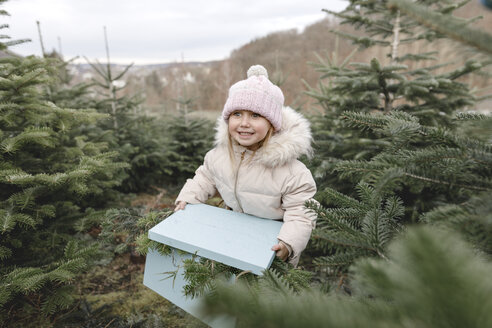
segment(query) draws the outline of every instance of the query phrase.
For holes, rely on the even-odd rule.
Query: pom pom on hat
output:
[[[250,67],[247,72],[247,77],[249,78],[253,76],[265,76],[267,79],[268,77],[268,73],[266,69],[263,66],[259,65],[254,65]]]
[[[254,65],[249,68],[247,72],[247,79],[238,82],[231,86],[229,90],[229,95],[224,108],[222,115],[225,121],[228,121],[229,117],[234,110],[248,110],[261,115],[267,119],[272,125],[276,132],[280,130],[282,122],[282,109],[284,101],[284,96],[280,88],[275,85],[268,80],[268,72],[262,65]]]

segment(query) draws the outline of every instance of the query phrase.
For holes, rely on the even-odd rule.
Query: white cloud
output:
[[[347,1],[295,0],[233,0],[227,1],[211,0],[207,1],[189,0],[174,1],[142,0],[14,0],[10,0],[2,7],[12,15],[6,22],[11,26],[8,34],[14,38],[30,38],[34,41],[11,49],[25,55],[41,53],[35,20],[40,20],[46,50],[58,49],[58,37],[61,37],[63,54],[68,58],[78,55],[104,60],[105,56],[103,25],[107,27],[111,56],[114,61],[120,61],[141,63],[148,62],[168,62],[180,59],[183,52],[186,60],[203,60],[222,59],[228,56],[232,50],[253,39],[275,31],[296,28],[300,29],[326,16],[320,9],[328,7],[336,12],[346,7]]]

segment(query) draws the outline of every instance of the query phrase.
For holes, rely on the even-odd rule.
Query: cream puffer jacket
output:
[[[311,144],[311,135],[309,122],[300,114],[288,107],[284,107],[282,127],[280,131],[272,135],[267,144],[259,149],[255,153],[237,144],[233,145],[234,159],[232,163],[228,148],[228,127],[226,122],[219,118],[216,129],[215,147],[206,154],[203,165],[198,168],[193,179],[188,179],[177,198],[175,202],[184,201],[190,204],[203,203],[218,191],[227,206],[233,210],[264,218],[284,221],[277,239],[287,244],[290,253],[289,262],[297,266],[300,254],[306,247],[315,224],[316,216],[305,208],[305,202],[311,200],[316,192],[316,186],[311,173],[297,158],[303,154],[310,155],[312,151]]]

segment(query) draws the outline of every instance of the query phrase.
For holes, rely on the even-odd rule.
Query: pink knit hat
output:
[[[261,115],[267,119],[272,125],[276,132],[280,130],[282,122],[282,109],[284,101],[284,97],[281,89],[269,81],[267,71],[262,65],[254,65],[249,68],[247,74],[247,79],[238,82],[231,86],[229,90],[229,95],[224,107],[222,115],[225,121],[228,121],[229,117],[234,110],[248,110]]]

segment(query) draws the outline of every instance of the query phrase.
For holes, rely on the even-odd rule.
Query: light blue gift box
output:
[[[189,258],[194,254],[243,270],[248,270],[257,275],[261,275],[262,271],[269,268],[276,254],[270,248],[278,242],[277,238],[282,222],[260,218],[203,204],[192,205],[188,204],[186,208],[173,214],[149,230],[149,239],[189,253],[185,254],[173,250],[170,255],[164,256],[155,251],[149,250],[146,260],[144,276],[144,285],[156,292],[184,310],[213,327],[234,327],[235,319],[228,317],[205,317],[199,310],[200,298],[185,297],[182,287],[187,284],[183,276],[182,260]],[[164,273],[176,271],[177,275],[173,278]]]

